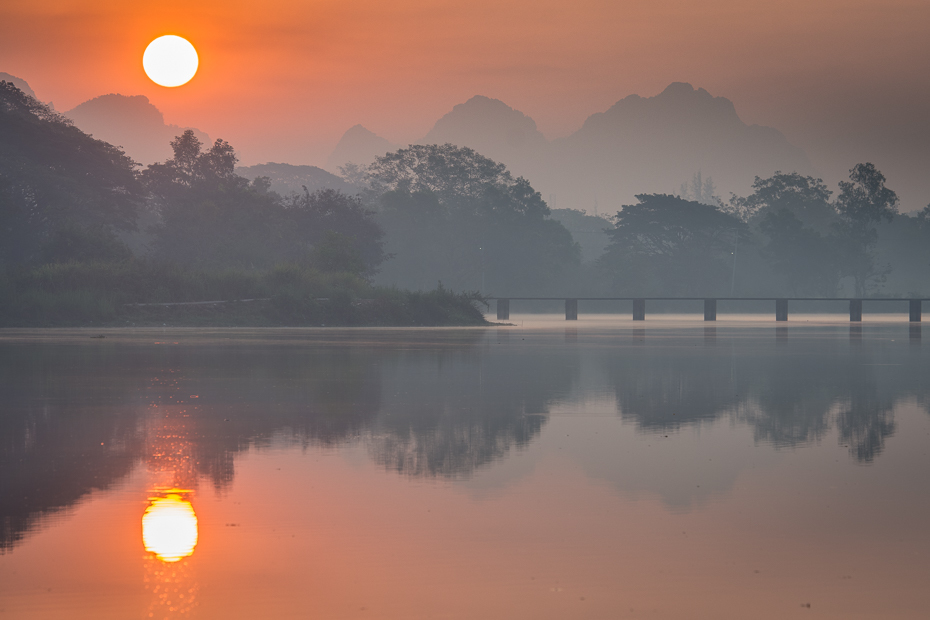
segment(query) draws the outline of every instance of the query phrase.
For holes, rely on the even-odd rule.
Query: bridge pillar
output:
[[[910,299],[909,302],[909,321],[913,323],[917,322],[917,323],[921,322],[922,307],[922,303],[920,299]]]
[[[565,299],[565,316],[566,320],[578,320],[578,299]]]
[[[645,320],[645,299],[633,299],[633,315],[632,317],[634,321],[641,321]]]
[[[850,322],[862,322],[862,299],[850,299],[849,304],[849,310]]]
[[[788,299],[776,299],[776,321],[788,321]]]
[[[717,299],[704,299],[704,321],[716,321],[717,309]]]
[[[497,320],[509,320],[510,316],[510,299],[497,299]]]

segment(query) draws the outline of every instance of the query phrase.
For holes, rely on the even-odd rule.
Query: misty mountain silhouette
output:
[[[173,154],[169,142],[189,128],[173,125],[167,125],[161,112],[143,95],[127,96],[119,94],[106,94],[80,104],[65,114],[77,127],[99,139],[121,147],[132,159],[145,165],[169,159]],[[212,142],[208,135],[191,127],[197,137],[207,146]]]
[[[38,99],[38,98],[27,82],[23,79],[4,72],[0,72],[0,81],[5,81],[11,83],[28,96]]]
[[[459,104],[440,119],[418,144],[439,144],[450,143],[471,148],[492,159],[505,163],[515,174],[525,175],[536,171],[532,163],[547,151],[549,143],[538,129],[533,119],[499,100],[478,95],[471,98],[463,104]]]
[[[561,206],[572,206],[561,200],[562,196],[579,207],[588,208],[597,200],[611,210],[631,201],[635,193],[677,193],[678,185],[698,171],[713,178],[723,198],[730,192],[745,193],[756,175],[766,177],[778,170],[811,174],[812,168],[805,152],[789,143],[781,133],[771,128],[745,124],[739,117],[732,102],[685,83],[673,83],[658,95],[648,98],[632,95],[619,101],[606,111],[590,116],[579,130],[567,138],[554,141],[554,157],[550,162],[551,188],[544,181],[550,176],[541,176],[540,189],[559,194]]]
[[[628,96],[601,113],[592,114],[578,131],[565,138],[548,141],[538,130],[532,118],[496,99],[477,95],[440,118],[419,144],[450,143],[471,148],[508,166],[515,174],[524,176],[547,198],[556,198],[552,207],[592,210],[598,205],[600,214],[614,213],[623,204],[632,204],[637,193],[677,193],[681,183],[689,180],[696,171],[712,177],[722,198],[730,192],[747,193],[755,175],[766,177],[778,170],[811,173],[813,169],[804,151],[792,145],[775,129],[743,123],[731,101],[685,83],[673,83],[655,97]]]
[[[236,168],[236,173],[251,180],[261,176],[268,177],[271,181],[271,189],[283,195],[302,192],[305,186],[310,193],[323,189],[332,189],[351,193],[351,187],[340,177],[316,166],[304,165],[297,165],[269,162],[269,163],[250,166],[240,166]]]
[[[366,129],[366,128],[359,124],[348,129],[337,144],[327,160],[327,166],[329,170],[336,171],[347,163],[352,163],[362,166],[367,166],[377,158],[400,147]]]

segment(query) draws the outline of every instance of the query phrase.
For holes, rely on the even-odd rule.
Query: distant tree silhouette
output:
[[[853,278],[856,297],[863,297],[877,285],[883,282],[890,269],[886,266],[877,266],[875,249],[878,241],[877,224],[883,221],[891,222],[898,211],[898,198],[895,192],[886,187],[884,175],[872,163],[856,164],[850,172],[849,181],[840,182],[840,193],[837,198],[836,205],[841,220],[836,227],[842,241],[844,268],[845,274]]]
[[[333,268],[332,259],[341,251],[343,266],[369,276],[385,258],[382,246],[383,233],[370,212],[356,199],[334,190],[324,190],[283,198],[270,190],[267,178],[259,177],[251,182],[235,173],[237,157],[231,145],[219,139],[207,151],[190,129],[170,143],[175,154],[171,160],[149,166],[142,176],[160,220],[157,229],[155,250],[158,257],[182,263],[214,268],[266,268],[279,262],[309,260],[316,244],[325,242],[325,250],[316,251],[317,258],[329,257],[328,268]],[[349,256],[355,256],[361,263],[355,265]],[[345,246],[337,251],[338,243]]]
[[[285,201],[285,219],[289,224],[285,232],[293,258],[300,259],[310,252],[312,262],[327,270],[337,270],[336,265],[342,265],[343,270],[365,276],[372,276],[387,257],[383,247],[384,231],[374,218],[374,212],[366,208],[358,197],[354,197],[337,190],[327,189],[310,192],[305,187],[303,194],[294,195]]]
[[[637,195],[638,204],[626,205],[615,217],[615,228],[606,230],[612,241],[597,264],[613,291],[634,295],[721,295],[729,292],[736,242],[747,244],[751,241],[747,224],[735,216],[724,212],[717,207],[664,194]]]
[[[681,184],[680,191],[680,196],[684,199],[716,206],[722,203],[721,199],[717,196],[717,192],[715,184],[710,176],[703,178],[700,170],[693,175],[692,181]]]
[[[779,287],[795,296],[832,296],[836,294],[842,270],[835,236],[822,234],[815,229],[805,226],[795,213],[785,207],[774,211],[767,211],[760,219],[758,225],[767,242],[762,249],[763,256],[769,261],[774,271],[782,277]]]
[[[278,195],[268,191],[268,186],[261,178],[251,182],[235,174],[236,155],[229,144],[218,139],[208,151],[202,151],[202,144],[190,129],[170,143],[175,157],[165,162],[151,165],[141,174],[160,219],[156,235],[155,252],[159,258],[206,267],[263,267],[273,264],[275,257],[269,254],[269,248],[278,249],[283,236],[281,221],[282,208]]]
[[[730,200],[729,210],[740,215],[757,235],[763,270],[767,264],[773,274],[770,279],[764,273],[757,274],[757,279],[770,282],[768,293],[780,292],[795,295],[832,295],[836,293],[840,278],[838,245],[833,226],[838,220],[838,215],[830,199],[832,193],[820,179],[795,173],[778,173],[766,179],[756,177],[752,186],[754,192],[745,198],[735,196]]]
[[[380,208],[379,219],[385,227],[390,251],[395,257],[385,267],[381,280],[416,288],[432,288],[438,279],[449,287],[507,294],[546,290],[565,270],[580,264],[580,248],[560,222],[548,219],[549,209],[539,193],[523,177],[513,178],[504,165],[489,159],[470,149],[447,145],[415,145],[378,158],[368,170],[370,195]]]
[[[830,201],[832,193],[821,179],[794,173],[783,173],[779,171],[771,177],[764,179],[756,177],[752,185],[753,193],[746,198],[734,197],[731,203],[750,220],[758,220],[771,213],[786,210],[801,222],[803,226],[824,234],[831,232],[833,223],[837,221],[837,213]]]

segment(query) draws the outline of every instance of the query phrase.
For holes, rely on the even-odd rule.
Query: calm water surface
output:
[[[928,618],[930,610],[930,335],[899,321],[850,324],[795,316],[786,326],[765,320],[725,320],[710,328],[698,321],[586,318],[573,322],[514,316],[515,326],[474,329],[0,331],[0,618],[460,618],[465,619],[562,618]]]

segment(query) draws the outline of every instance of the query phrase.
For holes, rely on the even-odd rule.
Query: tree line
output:
[[[930,206],[914,216],[898,214],[899,202],[880,171],[869,162],[856,165],[834,194],[821,179],[788,172],[754,180],[751,195],[721,201],[708,178],[677,194],[645,194],[610,218],[596,218],[603,226],[606,246],[595,260],[581,261],[581,247],[563,223],[591,216],[555,214],[528,181],[474,150],[450,145],[415,145],[385,155],[366,168],[350,166],[342,172],[355,191],[321,190],[279,195],[262,176],[251,181],[235,174],[237,155],[223,139],[204,146],[190,130],[172,140],[173,158],[141,169],[118,148],[90,137],[44,105],[4,81],[0,85],[0,261],[6,265],[125,261],[138,257],[200,269],[268,270],[283,264],[301,264],[320,272],[351,274],[369,281],[415,290],[433,289],[440,281],[448,288],[500,295],[834,296],[843,292],[860,297],[880,292],[894,266],[906,265],[906,295],[928,290],[927,266],[930,262]]]
[[[777,173],[766,179],[756,177],[749,197],[733,196],[727,205],[719,199],[700,201],[670,195],[637,195],[637,204],[627,205],[613,218],[613,227],[606,231],[612,241],[595,266],[611,291],[628,290],[645,294],[741,296],[781,294],[832,297],[844,290],[858,298],[879,292],[892,267],[881,261],[878,253],[879,227],[898,219],[930,241],[927,219],[930,207],[913,218],[899,215],[897,194],[886,186],[885,177],[872,163],[861,163],[850,171],[849,180],[840,182],[836,199],[821,179],[794,173]],[[913,260],[929,264],[926,247],[915,243]]]

